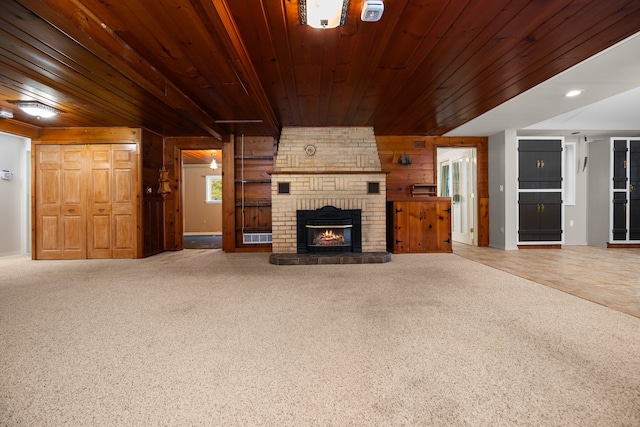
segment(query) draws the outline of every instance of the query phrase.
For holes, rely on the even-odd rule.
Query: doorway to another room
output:
[[[183,241],[184,249],[222,249],[222,150],[181,150],[182,155]]]
[[[476,148],[459,148],[437,147],[438,185],[437,191],[439,196],[451,198],[452,241],[460,243],[477,246],[476,228],[477,220],[477,159]]]

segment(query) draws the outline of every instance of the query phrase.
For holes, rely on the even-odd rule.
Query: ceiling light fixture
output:
[[[572,90],[566,93],[565,96],[568,97],[575,97],[579,95],[584,91],[580,90],[579,90],[575,89],[577,90]]]
[[[333,28],[344,25],[348,14],[349,0],[298,0],[299,6],[299,17],[301,25],[308,25],[314,28],[326,29]]]
[[[13,103],[26,113],[32,116],[40,118],[50,118],[61,112],[59,110],[36,101],[15,101],[11,103]]]
[[[211,162],[209,167],[212,169],[217,169],[218,167],[218,165],[214,157]]]

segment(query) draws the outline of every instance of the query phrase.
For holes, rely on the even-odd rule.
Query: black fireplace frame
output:
[[[362,253],[362,222],[361,218],[362,214],[360,209],[349,210],[345,210],[331,206],[326,206],[316,210],[297,210],[297,253],[312,253],[347,252]],[[307,225],[334,225],[348,219],[352,225],[351,238],[351,247],[345,247],[341,246],[335,247],[331,246],[323,247],[309,247],[307,243]]]

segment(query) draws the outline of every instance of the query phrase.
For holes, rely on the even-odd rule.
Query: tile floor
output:
[[[568,293],[640,318],[640,248],[618,248],[612,249],[588,246],[564,246],[560,249],[523,249],[510,251],[481,247],[481,248],[455,243],[453,249],[454,254]]]

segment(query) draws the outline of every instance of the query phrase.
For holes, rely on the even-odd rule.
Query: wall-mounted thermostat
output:
[[[0,174],[0,177],[5,180],[9,180],[11,179],[13,174],[8,170],[2,170]]]

